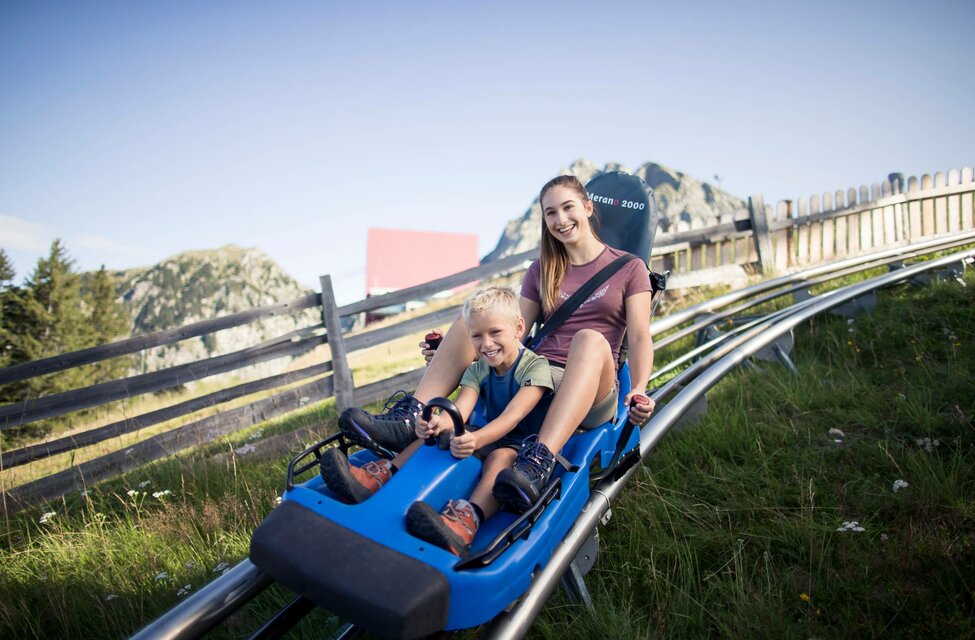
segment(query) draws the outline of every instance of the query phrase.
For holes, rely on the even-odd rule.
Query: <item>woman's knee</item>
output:
[[[607,355],[611,356],[611,350],[608,342],[603,334],[591,329],[581,329],[574,334],[570,346],[570,355],[574,352],[588,355],[603,356]]]

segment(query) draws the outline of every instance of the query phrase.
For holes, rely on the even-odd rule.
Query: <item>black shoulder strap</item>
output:
[[[630,254],[624,254],[607,265],[594,275],[575,292],[561,305],[557,308],[550,318],[545,321],[533,337],[526,338],[525,344],[530,349],[534,349],[540,343],[543,338],[560,325],[601,285],[621,269],[624,265],[632,260],[642,260],[637,256]]]

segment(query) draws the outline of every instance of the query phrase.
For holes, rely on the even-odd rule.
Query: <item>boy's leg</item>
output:
[[[481,523],[499,510],[499,504],[491,494],[491,488],[498,473],[502,470],[508,468],[515,458],[516,453],[513,449],[502,447],[491,452],[485,460],[482,469],[482,477],[469,500],[450,500],[441,512],[437,513],[431,506],[421,501],[412,504],[407,514],[407,529],[414,536],[448,550],[459,556],[466,554]]]
[[[498,475],[502,470],[510,468],[517,456],[517,450],[507,447],[501,447],[491,452],[484,462],[481,477],[470,498],[470,502],[477,505],[481,510],[484,519],[491,518],[500,508],[500,504],[492,493],[495,481]]]
[[[465,323],[459,318],[453,322],[425,372],[414,394],[405,393],[395,402],[387,402],[387,407],[380,414],[369,414],[359,408],[351,408],[344,411],[339,419],[340,429],[354,436],[365,436],[384,447],[396,452],[402,451],[406,446],[415,440],[415,421],[424,404],[435,397],[446,397],[457,388],[462,374],[476,357]]]

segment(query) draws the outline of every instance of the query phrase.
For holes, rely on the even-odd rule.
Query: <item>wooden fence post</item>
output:
[[[330,275],[324,275],[320,277],[321,288],[322,316],[327,332],[328,344],[330,348],[333,371],[334,387],[337,408],[339,412],[353,406],[354,400],[354,383],[347,359],[347,352],[344,341],[338,308],[336,304]]]
[[[765,208],[763,196],[759,194],[749,198],[749,210],[753,235],[761,269],[763,274],[768,275],[774,272],[775,259],[769,226],[768,213]]]

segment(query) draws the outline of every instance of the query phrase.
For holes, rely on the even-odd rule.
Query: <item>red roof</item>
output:
[[[479,265],[477,235],[470,234],[401,230],[369,228],[367,239],[366,294],[376,295],[425,283]]]

